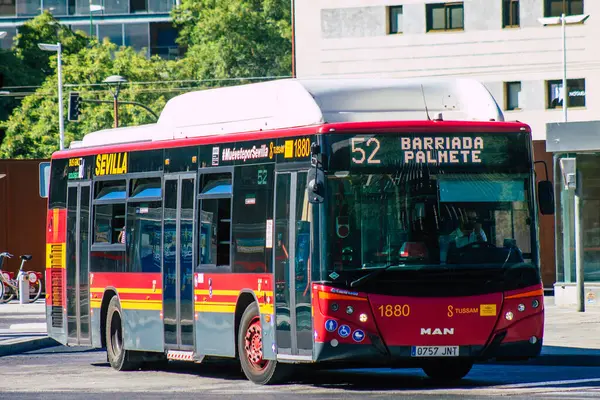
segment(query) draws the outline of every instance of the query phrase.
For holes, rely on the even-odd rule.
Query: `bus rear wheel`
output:
[[[473,365],[473,361],[469,360],[432,360],[431,363],[425,364],[422,368],[426,375],[437,381],[444,382],[448,382],[457,381],[465,377],[470,371]]]
[[[110,364],[115,370],[122,371],[126,371],[138,369],[141,364],[141,359],[136,352],[129,350],[125,350],[123,344],[122,313],[119,300],[116,296],[111,299],[108,307],[106,325],[106,341],[108,360]]]
[[[254,383],[264,385],[280,383],[286,380],[289,375],[290,366],[279,363],[275,360],[267,360],[263,358],[262,329],[260,321],[259,309],[256,303],[252,303],[247,307],[242,316],[239,327],[238,340],[238,352],[242,369],[247,378]]]

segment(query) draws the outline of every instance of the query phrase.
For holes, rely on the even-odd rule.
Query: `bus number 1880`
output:
[[[381,317],[385,317],[389,318],[396,317],[408,317],[410,314],[410,306],[405,304],[405,305],[396,304],[396,305],[389,304],[385,305],[380,305],[378,308]]]

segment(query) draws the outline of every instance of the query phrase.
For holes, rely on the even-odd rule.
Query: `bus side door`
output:
[[[312,333],[310,259],[311,250],[310,229],[312,214],[312,206],[308,201],[308,194],[306,189],[307,177],[307,172],[303,171],[297,172],[276,172],[275,210],[274,263],[275,282],[276,336],[278,358],[283,359],[286,355],[312,357]]]

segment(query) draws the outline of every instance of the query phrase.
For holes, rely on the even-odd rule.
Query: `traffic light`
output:
[[[80,113],[81,103],[81,99],[78,92],[70,92],[69,99],[68,117],[68,121],[77,121]]]

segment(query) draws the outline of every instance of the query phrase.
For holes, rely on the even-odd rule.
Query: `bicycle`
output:
[[[42,290],[42,277],[41,273],[34,271],[24,271],[23,268],[26,261],[30,261],[33,257],[30,255],[20,255],[21,263],[18,273],[15,279],[14,273],[2,270],[5,258],[12,258],[14,255],[4,252],[0,254],[0,303],[5,303],[15,298],[19,298],[19,281],[22,275],[29,283],[29,302],[31,303],[36,301],[40,297]]]

